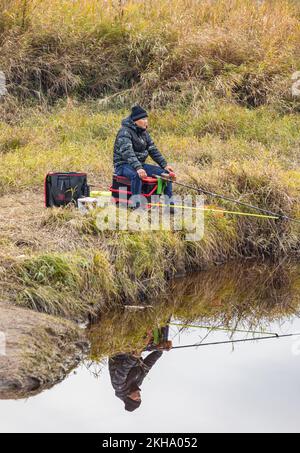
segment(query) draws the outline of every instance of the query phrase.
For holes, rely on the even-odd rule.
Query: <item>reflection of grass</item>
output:
[[[300,300],[298,289],[298,283],[300,279],[299,267],[295,265],[288,265],[284,268],[268,265],[226,265],[218,270],[202,272],[201,274],[174,281],[170,289],[170,295],[166,298],[160,299],[154,309],[146,309],[142,311],[116,311],[101,317],[100,323],[92,326],[87,333],[91,343],[91,360],[102,361],[105,357],[121,352],[129,352],[133,350],[142,350],[145,345],[145,333],[155,327],[164,325],[171,316],[183,324],[193,323],[214,326],[222,326],[233,330],[238,329],[268,331],[271,322],[284,319],[296,314],[299,308]]]

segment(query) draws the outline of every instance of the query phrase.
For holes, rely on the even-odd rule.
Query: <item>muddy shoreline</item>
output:
[[[58,319],[50,316],[6,304],[0,303],[0,331],[4,333],[6,341],[5,348],[5,355],[0,355],[0,399],[14,399],[32,396],[62,380],[80,361],[89,347],[83,331],[72,322]]]

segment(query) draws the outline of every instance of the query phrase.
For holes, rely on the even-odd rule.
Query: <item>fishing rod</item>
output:
[[[280,218],[298,223],[300,223],[300,219],[295,219],[284,214],[275,213],[269,210],[261,208],[252,204],[233,199],[233,198],[212,192],[200,187],[196,187],[189,184],[185,184],[172,179],[167,176],[160,175],[161,178],[166,181],[170,181],[180,186],[203,193],[210,196],[241,205],[242,206],[256,210],[275,217]]]
[[[287,334],[279,335],[276,334],[268,336],[264,336],[255,338],[248,338],[244,339],[232,340],[222,341],[216,342],[198,343],[189,345],[175,346],[170,349],[179,349],[195,347],[208,346],[218,345],[225,344],[230,344],[246,342],[253,341],[257,341],[271,339],[278,338],[276,339],[283,338],[292,337],[296,336],[300,336],[300,333],[295,333],[291,334]]]

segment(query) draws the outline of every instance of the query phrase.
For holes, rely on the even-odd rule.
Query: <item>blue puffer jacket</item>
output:
[[[120,165],[129,164],[136,170],[141,169],[146,160],[149,155],[157,164],[163,168],[166,168],[167,163],[160,152],[155,145],[149,133],[136,125],[129,116],[122,121],[122,126],[118,132],[114,146],[114,165],[115,171]]]

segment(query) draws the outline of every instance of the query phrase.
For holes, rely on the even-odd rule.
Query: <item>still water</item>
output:
[[[123,401],[115,396],[108,367],[107,351],[111,350],[114,354],[125,350],[125,338],[132,344],[136,341],[121,324],[129,323],[128,329],[132,332],[131,321],[143,328],[144,323],[157,322],[166,317],[175,323],[196,325],[188,328],[170,325],[168,338],[174,346],[248,338],[252,338],[253,334],[236,331],[233,336],[227,331],[203,329],[198,326],[220,327],[242,330],[255,330],[283,334],[300,331],[300,321],[298,313],[300,270],[295,266],[289,269],[251,268],[240,270],[228,268],[217,272],[196,275],[175,283],[171,291],[174,297],[159,309],[149,309],[136,313],[127,310],[126,315],[112,319],[122,339],[109,327],[109,336],[107,319],[92,328],[89,337],[92,344],[91,356],[63,381],[52,388],[28,399],[13,401],[0,401],[1,418],[0,432],[166,432],[300,432],[300,408],[300,337],[277,338],[241,343],[194,347],[164,351],[150,370],[140,387],[142,399],[140,407],[132,412],[125,411]],[[153,352],[142,352],[144,358]]]

